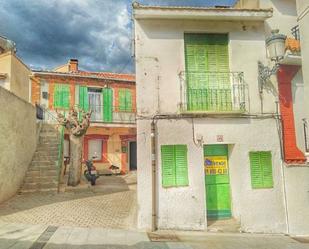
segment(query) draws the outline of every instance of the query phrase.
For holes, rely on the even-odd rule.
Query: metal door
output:
[[[225,219],[231,217],[231,207],[230,184],[229,180],[228,157],[228,145],[204,145],[204,160],[206,192],[207,219]]]

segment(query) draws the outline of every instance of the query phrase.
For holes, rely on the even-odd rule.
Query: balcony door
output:
[[[185,49],[187,93],[187,111],[228,111],[232,110],[232,91],[229,68],[228,43],[228,34],[185,34]]]
[[[94,121],[102,121],[102,93],[101,89],[90,89],[92,88],[88,89],[88,93],[89,107],[92,111],[91,120]]]

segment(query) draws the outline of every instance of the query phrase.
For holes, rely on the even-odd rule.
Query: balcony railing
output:
[[[296,40],[300,40],[300,34],[299,25],[294,26],[291,30],[291,32],[293,36],[295,39]]]
[[[104,109],[103,105],[93,106],[93,105],[88,108],[92,110],[91,123],[103,123],[126,124],[134,124],[136,121],[136,114],[134,108],[125,108],[118,106],[114,106],[110,108],[106,108]],[[44,109],[41,107],[37,106],[37,118],[42,120],[48,123],[57,123],[57,115],[56,110]],[[58,112],[63,114],[67,116],[70,110],[60,110],[59,108]],[[75,108],[79,108],[77,105]]]
[[[181,82],[181,101],[180,108],[182,112],[199,112],[222,113],[242,113],[247,111],[247,103],[248,101],[246,95],[247,88],[244,82],[244,74],[241,72],[213,72],[208,71],[204,72],[183,72],[180,74]]]

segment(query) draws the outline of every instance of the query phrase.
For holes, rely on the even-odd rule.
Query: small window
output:
[[[42,92],[42,98],[48,100],[48,92],[44,92],[46,91]]]
[[[162,145],[161,148],[162,181],[162,187],[171,187],[188,186],[189,184],[188,178],[187,149],[187,145]]]
[[[94,160],[97,161],[101,161],[102,159],[102,147],[103,141],[100,139],[92,139],[94,140],[89,140],[88,145],[88,159],[92,159],[94,156]]]
[[[250,152],[249,154],[250,158],[251,178],[251,184],[253,189],[269,188],[273,188],[273,184],[272,163],[272,156],[270,151],[260,151],[258,152]]]

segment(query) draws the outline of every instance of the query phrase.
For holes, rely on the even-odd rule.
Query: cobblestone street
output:
[[[0,205],[0,222],[61,226],[88,227],[98,227],[116,229],[135,229],[136,225],[136,179],[135,175],[130,175],[126,176],[100,176],[95,187],[91,187],[86,184],[76,189],[70,189],[64,193],[56,194],[38,193],[18,195],[12,199]]]

